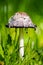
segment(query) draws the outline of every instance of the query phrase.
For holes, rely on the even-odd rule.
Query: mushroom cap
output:
[[[13,28],[36,28],[36,25],[32,23],[32,22],[29,16],[24,12],[19,12],[15,13],[15,15],[11,16],[7,25],[6,26],[6,27]]]

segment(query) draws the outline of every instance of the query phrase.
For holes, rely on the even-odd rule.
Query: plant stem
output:
[[[23,32],[23,28],[20,28],[20,38],[19,42],[20,44],[20,48],[19,53],[20,51],[20,56],[22,59],[23,61],[24,51],[24,43]]]

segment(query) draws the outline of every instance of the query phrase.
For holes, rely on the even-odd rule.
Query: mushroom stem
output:
[[[23,28],[20,28],[20,42],[19,40],[20,44],[20,51],[19,49],[20,55],[20,59],[21,57],[23,61],[24,51],[24,43],[23,32]]]

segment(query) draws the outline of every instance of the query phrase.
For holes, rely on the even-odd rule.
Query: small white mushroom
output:
[[[36,28],[36,25],[33,24],[29,16],[24,12],[16,12],[18,13],[14,13],[16,14],[14,15],[11,17],[10,17],[8,25],[5,26],[8,27],[12,28],[10,27],[15,28],[17,28],[15,27],[20,28],[20,41],[19,39],[20,43],[20,56],[23,60],[24,52],[24,44],[23,33],[23,29],[21,28],[30,28]]]

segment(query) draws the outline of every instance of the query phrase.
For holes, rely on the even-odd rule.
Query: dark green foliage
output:
[[[4,61],[4,59],[0,53],[0,61]]]
[[[7,41],[8,45],[12,45],[12,42],[11,37],[8,33],[8,40]]]

